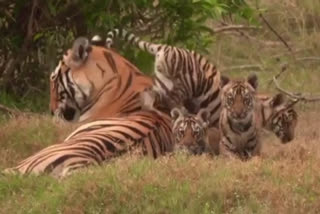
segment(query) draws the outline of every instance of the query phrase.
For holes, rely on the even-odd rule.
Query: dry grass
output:
[[[17,161],[22,159],[51,144],[56,143],[62,140],[74,129],[75,125],[66,124],[62,123],[54,123],[53,119],[50,116],[36,115],[29,117],[20,117],[13,119],[8,120],[0,122],[0,163],[1,167],[6,167],[17,163]]]
[[[0,177],[0,213],[154,213],[290,213],[320,213],[320,135],[319,131],[320,119],[319,104],[298,104],[299,119],[295,141],[283,146],[271,133],[265,133],[263,137],[264,145],[261,157],[246,162],[225,160],[219,157],[214,159],[205,156],[191,157],[180,154],[170,157],[163,157],[156,160],[127,155],[106,164],[102,167],[92,167],[78,172],[62,181],[58,181],[46,176],[35,177],[31,176],[24,177],[14,176]],[[286,0],[282,1],[270,0],[263,0],[261,7],[269,9],[264,15],[296,52],[293,56],[264,25],[261,31],[250,32],[251,40],[244,37],[220,35],[212,47],[212,59],[223,69],[223,73],[232,76],[244,76],[253,71],[258,73],[260,80],[260,91],[275,91],[274,86],[268,82],[285,65],[289,67],[281,77],[281,84],[290,90],[314,93],[320,93],[320,62],[319,57],[320,15],[320,4],[318,0]],[[9,120],[0,120],[0,167],[4,168],[15,164],[20,160],[46,146],[58,142],[66,136],[74,127],[64,124],[55,124],[49,116],[36,116],[31,118],[21,118]],[[238,69],[242,65],[258,65],[258,69]]]
[[[264,144],[262,156],[246,162],[224,159],[220,157],[213,159],[204,155],[196,157],[179,154],[172,157],[163,157],[156,160],[127,155],[108,163],[101,167],[91,167],[80,171],[61,181],[57,181],[47,176],[34,177],[8,176],[0,178],[0,213],[320,213],[320,147],[319,121],[320,113],[313,111],[299,111],[299,121],[295,140],[287,145],[283,145],[272,135],[265,133],[263,137]],[[41,116],[34,118],[11,120],[6,124],[1,124],[0,153],[1,166],[10,166],[22,158],[59,139],[68,132],[66,125],[55,125],[50,118]]]

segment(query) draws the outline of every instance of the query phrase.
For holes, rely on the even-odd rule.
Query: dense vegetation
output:
[[[115,27],[122,27],[130,30],[141,36],[146,36],[151,40],[174,44],[202,51],[207,50],[208,46],[213,39],[213,30],[206,25],[208,21],[219,19],[223,17],[231,16],[237,19],[253,20],[254,10],[242,0],[149,0],[124,1],[120,0],[92,0],[88,1],[72,0],[50,0],[46,1],[34,0],[24,0],[20,1],[9,0],[0,2],[0,103],[42,111],[46,109],[48,81],[48,75],[54,68],[63,51],[68,47],[75,37],[82,36],[90,37],[96,34],[104,35],[109,30]],[[142,70],[149,71],[152,63],[150,55],[136,51],[131,48],[127,48],[123,53],[127,58],[135,60]]]

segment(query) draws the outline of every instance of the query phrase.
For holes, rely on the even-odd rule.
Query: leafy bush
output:
[[[177,45],[200,51],[206,51],[213,39],[211,29],[206,26],[208,21],[219,19],[224,16],[240,17],[249,20],[253,17],[253,11],[244,0],[140,0],[133,1],[113,0],[92,0],[88,1],[72,0],[50,0],[46,1],[34,0],[17,1],[9,0],[0,2],[0,88],[1,94],[9,94],[18,99],[36,97],[40,99],[47,96],[47,93],[37,93],[41,91],[46,91],[48,86],[48,76],[57,64],[57,60],[75,37],[82,36],[91,36],[95,34],[105,34],[110,28],[119,27],[128,29],[142,37],[148,37],[148,40],[156,40],[160,42]],[[141,53],[132,48],[127,48],[122,53],[145,71],[149,70],[152,63],[151,57]],[[32,111],[40,109],[31,107]],[[0,100],[1,104],[6,100]]]

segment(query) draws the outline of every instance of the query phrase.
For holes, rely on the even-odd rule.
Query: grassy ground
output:
[[[0,213],[320,213],[320,207],[320,150],[319,143],[320,135],[318,131],[320,124],[318,112],[309,111],[300,113],[296,139],[290,144],[282,145],[271,135],[265,133],[263,155],[248,162],[231,161],[220,158],[213,159],[206,156],[192,157],[179,154],[172,157],[165,157],[155,160],[127,155],[101,167],[91,167],[76,173],[66,179],[59,181],[47,176],[33,177],[8,176],[0,178]],[[54,125],[50,118],[44,117],[12,120],[1,126],[0,155],[1,166],[10,166],[26,156],[55,141],[67,133],[64,127]]]
[[[180,154],[170,157],[164,157],[157,160],[126,155],[101,167],[93,167],[79,172],[61,181],[45,176],[35,177],[31,176],[25,177],[16,176],[0,177],[0,213],[121,213],[294,213],[320,213],[320,159],[319,134],[320,121],[319,104],[299,104],[297,109],[299,114],[296,138],[291,144],[283,145],[272,135],[265,133],[263,137],[264,146],[262,156],[247,162],[231,161],[220,158],[212,159],[206,156],[190,157]],[[280,78],[281,85],[288,90],[309,93],[320,93],[320,62],[319,57],[320,15],[320,5],[318,0],[286,0],[282,1],[270,0],[263,0],[261,7],[270,9],[264,14],[278,32],[287,40],[295,53],[290,53],[263,24],[263,30],[248,32],[250,37],[235,35],[219,35],[212,47],[210,58],[218,64],[224,74],[240,78],[251,72],[256,72],[260,79],[260,91],[275,92],[274,85],[269,83],[273,75],[277,73],[286,65],[287,69]],[[4,118],[0,116],[0,168],[11,167],[19,161],[44,147],[62,140],[75,127],[67,124],[57,124],[47,115],[38,115],[13,119]]]

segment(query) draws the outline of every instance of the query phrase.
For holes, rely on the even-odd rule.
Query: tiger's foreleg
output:
[[[148,89],[142,92],[141,93],[141,97],[140,95],[142,109],[147,110],[162,110],[169,113],[173,108],[178,106],[179,105],[175,99],[165,94],[160,93],[157,91],[153,89]]]
[[[241,159],[240,155],[236,153],[236,152],[229,149],[224,142],[223,136],[219,143],[219,155],[223,157],[224,158],[234,160],[239,159],[237,160]]]

